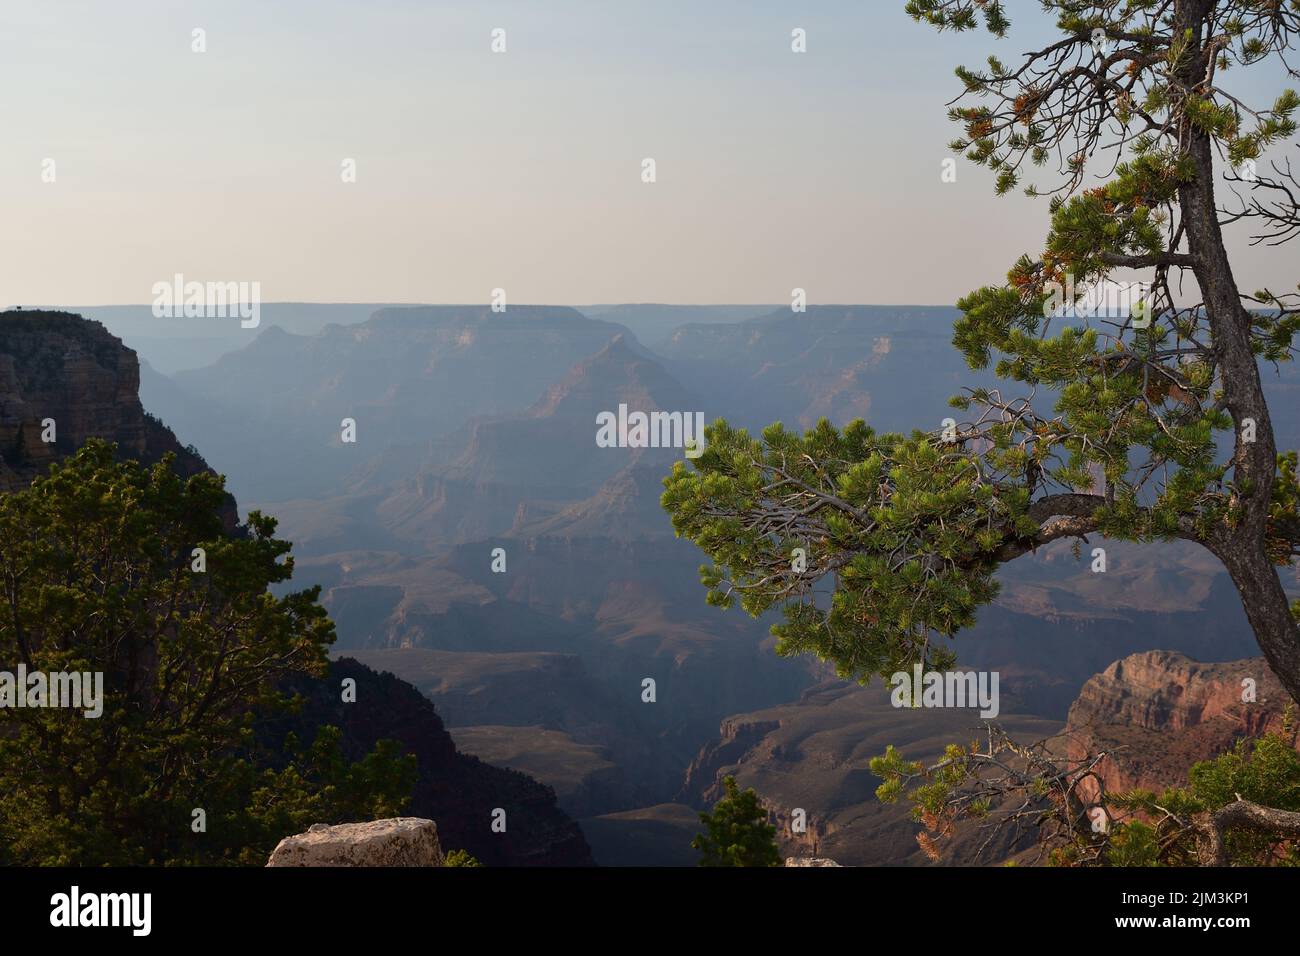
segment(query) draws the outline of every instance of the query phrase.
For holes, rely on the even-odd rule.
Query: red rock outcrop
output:
[[[1070,709],[1067,725],[1069,757],[1076,759],[1086,753],[1108,752],[1098,771],[1107,791],[1121,791],[1137,787],[1154,790],[1186,784],[1189,767],[1229,750],[1240,738],[1254,738],[1281,728],[1285,709],[1292,702],[1262,657],[1223,663],[1198,663],[1174,651],[1149,651],[1121,659],[1087,681]],[[1096,798],[1095,786],[1085,796]]]

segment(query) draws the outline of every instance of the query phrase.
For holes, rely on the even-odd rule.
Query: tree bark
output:
[[[1276,568],[1262,552],[1262,547],[1252,543],[1218,552],[1241,598],[1246,615],[1269,666],[1278,677],[1293,700],[1300,701],[1300,640],[1297,636],[1297,627]]]
[[[1207,545],[1223,562],[1239,592],[1247,616],[1266,659],[1293,699],[1300,700],[1300,638],[1276,569],[1265,553],[1264,541],[1276,469],[1276,443],[1257,362],[1251,346],[1249,312],[1244,308],[1225,248],[1214,199],[1214,164],[1212,138],[1184,116],[1179,123],[1180,144],[1195,166],[1195,177],[1179,186],[1179,202],[1196,276],[1213,336],[1213,346],[1220,373],[1226,407],[1235,424],[1232,501],[1241,510],[1231,525],[1221,526]],[[1213,0],[1178,0],[1175,16],[1175,35],[1190,28],[1194,39],[1180,72],[1181,81],[1194,92],[1204,80],[1212,51],[1204,47],[1206,19],[1214,5]],[[1244,440],[1243,422],[1254,420],[1254,441]]]
[[[1225,837],[1230,830],[1244,830],[1282,839],[1294,839],[1300,836],[1300,813],[1266,807],[1239,798],[1235,801],[1211,813],[1198,814],[1193,821],[1196,833],[1198,863],[1203,866],[1229,866]]]

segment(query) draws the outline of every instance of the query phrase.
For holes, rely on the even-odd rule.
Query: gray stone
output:
[[[842,865],[830,858],[808,857],[787,857],[784,864],[787,867],[839,867]]]
[[[315,824],[306,832],[284,838],[275,848],[266,865],[270,867],[313,867],[442,866],[444,861],[434,821],[420,818],[406,817],[336,825]]]

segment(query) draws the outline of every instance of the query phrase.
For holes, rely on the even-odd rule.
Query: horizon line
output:
[[[579,304],[556,302],[532,302],[511,304],[506,308],[571,308],[575,310],[626,306],[680,308],[786,308],[788,304],[731,302],[715,303],[689,302],[652,302],[616,301]],[[260,302],[259,307],[280,305],[327,306],[374,306],[386,308],[459,307],[471,308],[490,307],[492,302],[400,302],[285,299]],[[71,309],[135,308],[152,309],[152,302],[103,303],[58,304],[8,305],[2,311],[67,311]],[[806,308],[864,307],[873,308],[956,308],[955,303],[892,302],[830,302],[826,303],[808,303]]]

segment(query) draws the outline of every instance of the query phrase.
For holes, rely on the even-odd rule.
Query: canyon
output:
[[[443,821],[443,840],[449,847],[468,850],[485,864],[503,866],[580,866],[592,863],[589,849],[577,825],[557,807],[553,790],[520,772],[496,767],[458,751],[429,699],[390,674],[380,674],[354,660],[334,660],[327,678],[295,678],[280,688],[303,698],[298,713],[263,719],[256,732],[274,749],[290,733],[309,742],[322,725],[339,727],[344,758],[359,760],[381,739],[396,740],[404,752],[417,756],[417,780],[411,803],[412,811]],[[137,356],[100,324],[68,313],[6,312],[0,314],[0,438],[1,492],[22,486],[91,436],[116,442],[118,456],[151,463],[173,453],[177,472],[190,475],[209,466],[193,447],[183,447],[168,427],[144,411],[137,393],[140,372]],[[29,436],[42,419],[51,417],[62,423],[58,443],[31,447],[14,436]],[[491,832],[490,815],[497,807],[508,807],[516,824],[506,835]],[[356,681],[358,704],[344,705],[336,689],[344,677]],[[231,533],[241,533],[235,499],[229,497],[226,518]]]
[[[698,812],[716,799],[725,773],[758,790],[782,828],[786,856],[829,857],[845,865],[925,863],[905,811],[877,803],[867,761],[891,743],[920,758],[979,728],[978,714],[950,709],[902,710],[890,706],[886,684],[846,685],[815,661],[774,655],[771,619],[707,607],[697,574],[701,553],[675,536],[658,502],[662,479],[683,449],[596,447],[595,416],[622,405],[648,413],[692,409],[753,429],[778,419],[797,427],[864,416],[880,430],[935,426],[947,413],[946,399],[966,385],[985,384],[950,346],[951,308],[816,306],[797,316],[787,308],[614,306],[595,309],[516,306],[498,314],[483,306],[344,308],[266,305],[256,337],[181,345],[113,312],[127,340],[182,370],[168,375],[136,361],[142,405],[209,457],[242,505],[275,515],[296,556],[295,588],[316,583],[337,626],[336,667],[362,667],[372,681],[397,681],[391,722],[414,749],[426,732],[468,791],[482,794],[488,783],[468,781],[468,753],[553,791],[557,816],[538,818],[536,845],[512,849],[509,860],[580,860],[587,849],[599,864],[690,865]],[[1182,543],[1137,546],[1108,541],[1108,572],[1094,575],[1065,542],[1048,546],[1001,569],[1001,594],[955,642],[960,668],[999,673],[1000,721],[1019,739],[1040,739],[1083,721],[1085,700],[1112,701],[1096,681],[1129,655],[1160,651],[1204,661],[1237,661],[1258,653],[1235,592],[1211,555]],[[429,781],[415,813],[435,820],[449,846],[491,853],[455,831],[454,816],[478,813]],[[1269,381],[1280,436],[1300,437],[1292,404],[1300,378],[1285,368]],[[338,443],[338,421],[346,415],[360,422],[357,445]],[[955,859],[974,862],[979,843],[962,836]],[[1019,851],[1009,842],[984,848],[983,862]],[[790,833],[793,810],[805,811],[807,831]],[[647,677],[657,682],[655,704],[640,698]],[[1125,711],[1100,727],[1125,726],[1138,716]],[[580,821],[575,837],[560,819]]]

